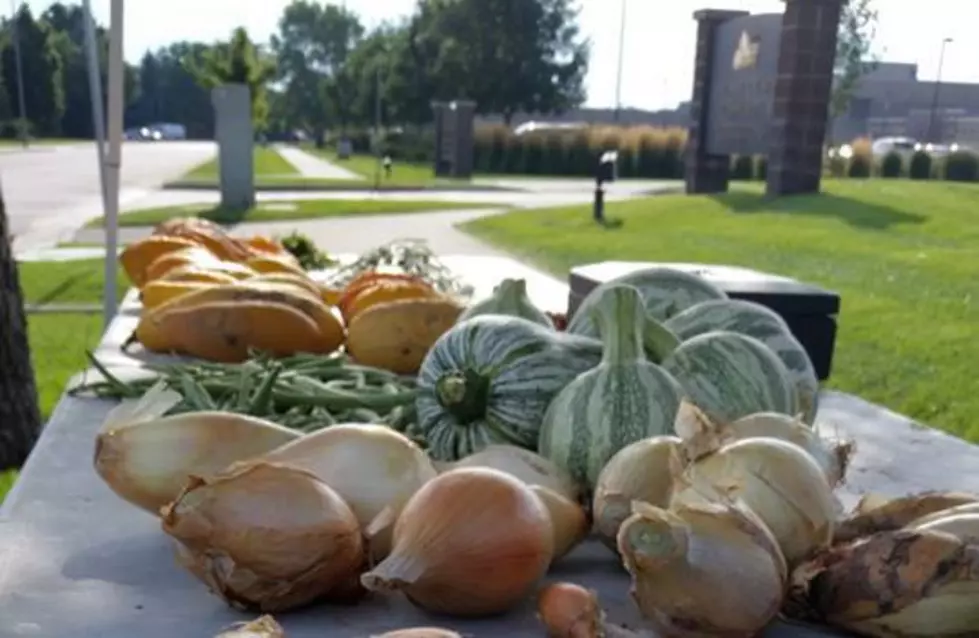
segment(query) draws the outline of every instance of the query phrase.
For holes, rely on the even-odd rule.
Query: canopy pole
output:
[[[117,287],[118,223],[121,159],[121,148],[124,112],[123,0],[111,0],[108,63],[107,75],[108,79],[108,152],[106,160],[107,183],[109,196],[105,208],[105,239],[106,249],[104,303],[104,319],[107,328],[117,312]]]

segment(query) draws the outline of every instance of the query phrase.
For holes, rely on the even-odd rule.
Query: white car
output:
[[[924,150],[928,150],[925,146],[913,138],[905,137],[882,137],[875,140],[872,144],[872,153],[875,158],[882,158],[892,152],[899,154],[906,160],[917,151]]]

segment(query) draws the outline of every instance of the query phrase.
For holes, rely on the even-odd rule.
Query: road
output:
[[[70,239],[74,231],[88,219],[102,213],[101,189],[94,142],[60,146],[36,147],[26,151],[19,149],[0,149],[0,181],[16,250]],[[122,208],[149,195],[164,182],[174,178],[212,157],[217,152],[213,142],[177,142],[153,143],[125,142],[123,147],[120,201]]]

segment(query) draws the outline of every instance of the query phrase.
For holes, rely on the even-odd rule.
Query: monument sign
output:
[[[828,110],[842,0],[786,0],[785,13],[751,15],[745,12],[705,10],[694,14],[698,23],[697,46],[686,163],[686,188],[688,193],[714,193],[727,191],[731,155],[764,155],[767,159],[767,193],[777,195],[818,192],[823,162],[823,144],[829,117]]]
[[[435,124],[435,173],[437,177],[444,177],[468,179],[473,173],[475,102],[459,101],[445,102],[432,102]]]

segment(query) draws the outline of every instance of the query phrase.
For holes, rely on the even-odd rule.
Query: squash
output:
[[[416,374],[427,353],[439,337],[453,326],[463,309],[459,304],[443,298],[409,299],[378,304],[359,314],[348,327],[346,347],[349,354],[359,363],[401,374]]]
[[[731,331],[756,338],[770,348],[785,365],[796,388],[803,421],[811,425],[814,421],[818,406],[819,380],[806,350],[793,335],[790,328],[778,314],[766,307],[751,301],[728,299],[702,302],[667,320],[664,324],[682,340],[713,330]]]
[[[424,282],[408,281],[386,281],[375,283],[363,288],[354,296],[341,303],[339,309],[348,325],[360,313],[379,303],[407,299],[431,298],[440,296],[433,288]]]
[[[619,285],[629,285],[635,287],[641,294],[647,313],[654,318],[661,321],[667,319],[700,302],[715,299],[726,299],[728,295],[699,276],[675,269],[660,267],[652,267],[624,275],[609,281],[593,289],[584,299],[571,319],[567,329],[570,333],[591,337],[598,337],[598,331],[592,311],[606,288]]]
[[[433,458],[440,461],[455,461],[493,444],[506,444],[536,450],[544,414],[553,398],[579,374],[596,366],[601,361],[602,347],[599,341],[557,332],[522,318],[499,315],[482,315],[457,324],[438,339],[422,363],[418,376],[417,423],[412,434],[424,444]]]
[[[769,348],[753,337],[733,332],[716,330],[700,334],[682,342],[667,328],[652,318],[647,317],[645,348],[681,384],[688,399],[715,421],[729,423],[746,416],[762,412],[776,412],[793,416],[799,414],[799,397],[787,368]],[[655,343],[649,338],[654,331],[660,335]]]
[[[472,317],[487,314],[497,314],[524,318],[538,324],[553,328],[554,324],[548,315],[533,305],[527,294],[526,279],[505,279],[495,287],[491,296],[471,306],[460,316],[459,320],[463,321]]]
[[[610,458],[627,445],[649,437],[670,435],[684,393],[681,385],[667,371],[646,359],[643,346],[645,310],[640,292],[631,285],[605,286],[590,309],[602,338],[603,356],[600,365],[583,373],[559,393],[546,412],[540,432],[539,452],[569,473],[576,480],[593,491],[600,473]]]

